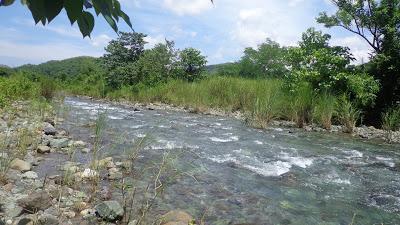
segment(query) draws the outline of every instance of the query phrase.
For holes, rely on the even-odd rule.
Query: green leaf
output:
[[[83,9],[83,0],[64,0],[64,6],[66,10],[67,14],[68,17],[71,23],[71,25],[75,23],[78,19],[82,13]]]
[[[123,19],[128,25],[132,30],[133,28],[132,24],[128,15],[122,11],[120,11],[120,17],[123,18]]]
[[[116,23],[114,19],[109,15],[106,14],[105,16],[103,13],[103,16],[111,27],[112,27],[115,32],[118,32],[118,28]]]
[[[45,14],[48,21],[49,22],[50,22],[60,13],[63,8],[63,0],[45,0]]]
[[[45,9],[45,0],[27,0],[27,4],[29,9],[31,12],[36,24],[40,22],[41,21],[44,26],[46,24]]]
[[[93,31],[94,25],[94,18],[92,14],[88,12],[84,11],[83,12],[81,16],[77,21],[79,28],[81,32],[84,37],[89,36],[89,38],[92,31]]]

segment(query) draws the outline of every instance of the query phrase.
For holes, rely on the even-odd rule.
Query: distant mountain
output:
[[[206,66],[206,71],[212,74],[218,72],[218,70],[234,65],[238,64],[237,63],[233,63],[229,62],[230,63],[225,63],[210,65]]]
[[[102,71],[101,67],[98,61],[98,58],[85,56],[71,58],[63,60],[54,60],[50,61],[37,65],[29,64],[14,68],[19,71],[26,71],[45,75],[65,80],[64,79],[77,77],[77,76],[91,73],[95,71]]]

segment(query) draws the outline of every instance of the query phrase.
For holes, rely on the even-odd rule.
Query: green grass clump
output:
[[[347,133],[353,133],[357,122],[360,119],[361,111],[357,109],[347,97],[347,96],[344,95],[338,99],[336,106],[336,110],[337,118],[340,124],[344,126],[344,130],[343,131]]]
[[[382,127],[387,133],[387,139],[389,143],[392,141],[392,133],[396,131],[400,130],[400,106],[398,106],[390,109],[386,112],[382,114]]]
[[[321,95],[316,99],[316,100],[313,113],[313,119],[317,124],[321,126],[325,129],[330,130],[332,125],[332,119],[335,112],[335,106],[337,102],[337,98],[331,94],[325,93]]]

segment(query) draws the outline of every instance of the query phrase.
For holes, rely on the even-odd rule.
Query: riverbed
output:
[[[105,147],[101,154],[123,160],[127,155],[127,149],[136,142],[146,136],[150,141],[140,154],[140,163],[144,165],[159,161],[161,156],[167,152],[178,156],[173,165],[182,175],[168,186],[155,207],[159,210],[184,209],[198,218],[203,217],[207,224],[238,224],[242,223],[261,224],[338,224],[349,225],[353,220],[355,224],[400,224],[400,146],[349,137],[345,135],[313,132],[305,132],[299,129],[273,128],[262,130],[247,127],[242,121],[231,118],[165,110],[152,110],[144,108],[138,110],[125,106],[70,97],[65,100],[64,105],[68,109],[62,125],[71,135],[90,142],[93,134],[93,125],[100,114],[105,116],[103,140]]]

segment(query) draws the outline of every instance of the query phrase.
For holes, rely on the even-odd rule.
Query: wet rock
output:
[[[59,148],[64,148],[68,147],[69,141],[67,138],[62,138],[60,139],[51,139],[50,142],[50,146],[54,148],[61,149]]]
[[[122,219],[123,215],[124,215],[124,211],[121,205],[116,201],[106,201],[101,203],[95,207],[96,211],[96,214],[103,219],[107,221],[113,222],[118,220]]]
[[[52,135],[52,136],[56,135],[56,131],[57,132],[53,125],[49,123],[45,122],[44,125],[43,132],[44,130],[45,135]]]
[[[26,172],[31,170],[31,164],[25,161],[19,159],[15,159],[11,162],[10,167],[12,169],[13,169],[17,170],[21,172]]]
[[[51,150],[50,147],[43,145],[41,145],[37,147],[37,151],[38,153],[43,154],[50,153]]]
[[[40,210],[44,210],[48,208],[52,205],[52,200],[50,196],[47,192],[43,191],[41,191],[31,194],[27,197],[18,200],[17,202],[20,207],[24,208],[24,210],[28,213],[34,213]]]
[[[29,172],[25,172],[24,175],[23,173],[21,177],[25,179],[38,179],[38,175],[37,173],[32,171],[27,171]]]
[[[178,210],[174,210],[167,213],[161,217],[161,225],[179,225],[183,224],[187,225],[194,221],[192,216],[191,216],[187,213],[183,211]]]

